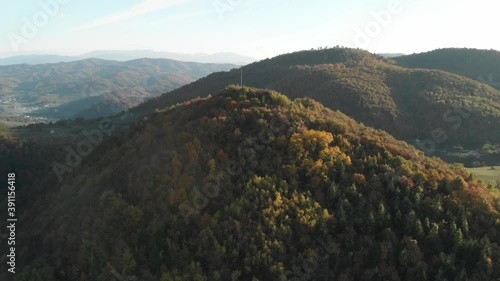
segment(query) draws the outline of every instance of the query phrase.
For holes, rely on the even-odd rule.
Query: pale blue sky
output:
[[[321,46],[339,45],[363,48],[373,52],[398,52],[409,53],[426,51],[443,47],[469,47],[500,50],[500,41],[497,16],[500,6],[497,0],[454,1],[450,0],[347,0],[185,0],[20,0],[2,2],[0,36],[0,57],[32,53],[49,53],[65,55],[79,54],[94,50],[111,49],[116,50],[143,49],[187,53],[198,53],[235,52],[261,59],[284,53]],[[53,3],[44,9],[40,3]],[[35,24],[35,31],[26,28]],[[378,24],[376,14],[380,15]]]

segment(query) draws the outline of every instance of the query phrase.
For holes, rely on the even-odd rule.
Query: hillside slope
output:
[[[154,115],[138,123],[126,133],[106,139],[71,173],[66,173],[62,185],[52,173],[25,195],[29,204],[20,206],[22,226],[17,230],[20,244],[18,280],[137,280],[395,280],[494,280],[500,277],[500,234],[499,197],[473,180],[463,168],[450,166],[439,160],[425,157],[423,153],[383,132],[359,124],[342,113],[333,111],[310,99],[291,100],[273,91],[236,87],[229,87],[210,98],[193,100]]]
[[[409,69],[394,65],[393,61],[360,50],[336,48],[327,50],[313,51],[304,51],[280,56],[248,65],[243,68],[244,84],[246,85],[277,90],[292,98],[308,96],[335,110],[339,110],[365,124],[388,131],[396,137],[413,141],[417,138],[435,146],[447,146],[460,145],[468,147],[481,147],[487,142],[500,142],[500,91],[476,81],[443,71],[423,69]],[[216,93],[228,84],[240,83],[241,70],[234,70],[230,72],[215,73],[188,85],[154,99],[139,106],[136,112],[150,112],[156,108],[162,108],[197,97],[204,97],[206,92]]]
[[[492,50],[484,50],[461,48],[445,48],[423,53],[401,56],[393,58],[399,65],[407,67],[416,68],[438,69],[453,73],[474,79],[500,90],[500,51]]]

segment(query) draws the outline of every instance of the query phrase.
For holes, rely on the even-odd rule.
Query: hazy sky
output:
[[[3,1],[1,15],[0,57],[31,53],[51,53],[69,55],[104,49],[143,49],[187,53],[198,53],[234,52],[260,59],[294,51],[319,47],[340,45],[363,48],[373,52],[396,52],[409,53],[426,51],[443,47],[468,47],[500,50],[500,40],[497,15],[500,7],[497,0],[481,0],[469,1],[447,0],[231,0],[24,0],[20,1]]]

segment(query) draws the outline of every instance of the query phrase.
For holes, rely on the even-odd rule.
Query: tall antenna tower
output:
[[[241,68],[241,84],[240,84],[242,88],[243,86],[243,65]]]

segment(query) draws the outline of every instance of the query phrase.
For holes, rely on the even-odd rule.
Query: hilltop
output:
[[[498,192],[485,187],[459,165],[451,166],[438,159],[425,157],[422,152],[380,130],[370,128],[337,111],[333,111],[308,98],[291,99],[274,91],[232,86],[207,98],[194,99],[156,113],[138,122],[125,132],[106,137],[71,172],[65,171],[61,184],[54,173],[48,173],[21,192],[20,221],[24,222],[18,230],[20,247],[18,280],[106,280],[127,278],[145,280],[281,280],[296,278],[308,280],[493,280],[500,277],[499,224],[500,220]],[[29,158],[31,153],[43,153],[43,149],[31,150],[20,147],[0,151],[4,156]],[[33,168],[17,166],[16,174]],[[98,139],[98,133],[94,132],[92,139]]]

